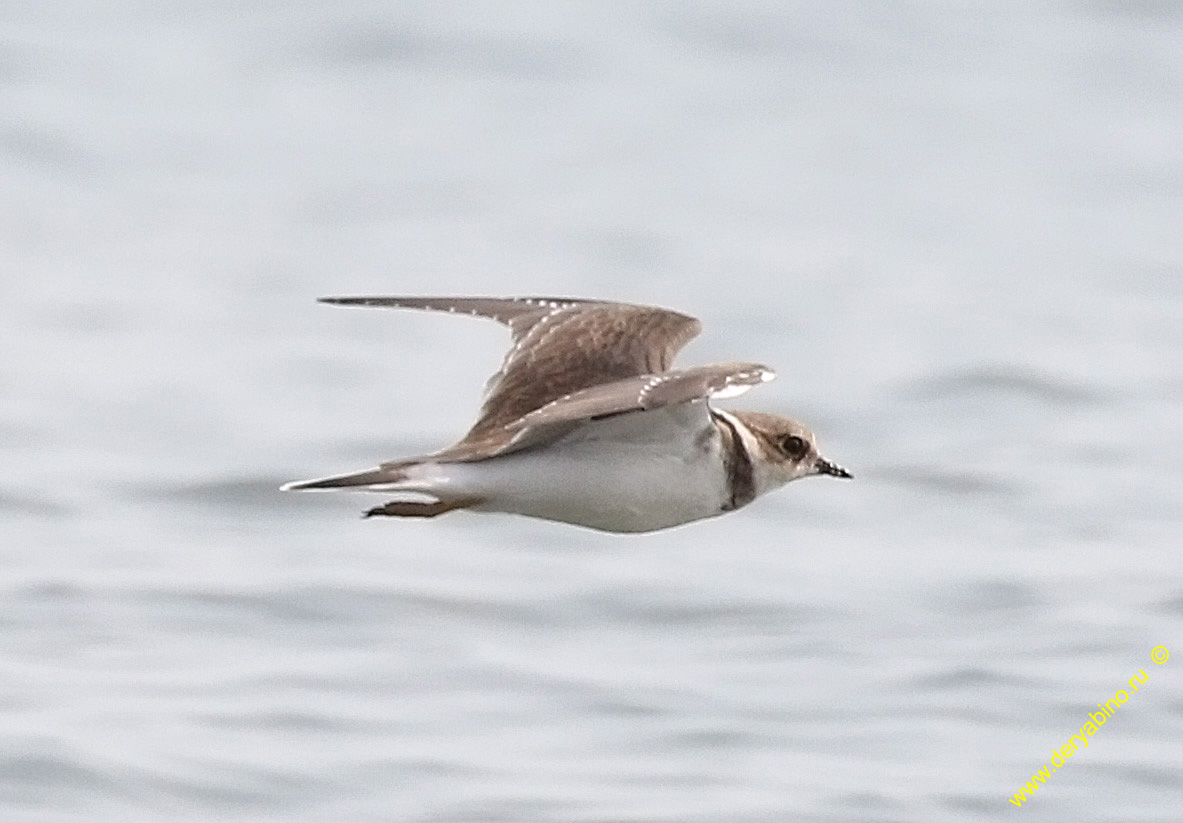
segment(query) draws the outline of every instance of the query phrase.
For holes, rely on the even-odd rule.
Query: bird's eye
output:
[[[795,460],[800,458],[805,455],[809,447],[807,442],[801,437],[794,435],[789,435],[782,439],[780,443],[781,450],[789,457]]]

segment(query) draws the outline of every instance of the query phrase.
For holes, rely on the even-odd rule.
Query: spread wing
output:
[[[490,378],[478,420],[458,446],[507,438],[508,426],[549,404],[589,388],[645,376],[647,380],[668,371],[677,352],[700,331],[701,325],[695,318],[661,308],[605,301],[559,298],[527,297],[510,298],[400,297],[322,297],[322,302],[345,305],[422,309],[491,318],[508,325],[514,341],[498,372]]]
[[[471,436],[432,456],[437,461],[462,462],[506,454],[558,439],[579,424],[608,417],[717,398],[733,397],[775,377],[775,373],[765,366],[749,363],[725,363],[630,377],[578,390],[554,399],[497,430]]]
[[[533,427],[541,427],[569,422],[580,422],[628,412],[651,410],[665,406],[712,398],[734,397],[756,385],[774,379],[775,373],[765,366],[749,363],[724,363],[638,376],[583,389],[556,399],[520,418],[506,427],[511,431],[520,431]]]

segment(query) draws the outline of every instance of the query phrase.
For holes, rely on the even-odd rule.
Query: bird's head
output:
[[[732,415],[739,419],[754,437],[758,458],[755,468],[758,490],[762,492],[777,488],[793,480],[813,475],[827,475],[840,478],[852,478],[851,473],[820,455],[812,432],[801,423],[781,416],[752,411],[731,411]]]

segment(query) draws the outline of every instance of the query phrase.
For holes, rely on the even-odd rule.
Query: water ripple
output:
[[[1076,407],[1101,405],[1110,401],[1109,395],[1097,388],[1070,381],[1062,377],[1017,368],[983,367],[954,371],[913,381],[901,387],[900,391],[908,397],[931,400],[982,397],[1025,399],[1038,401],[1058,406]]]

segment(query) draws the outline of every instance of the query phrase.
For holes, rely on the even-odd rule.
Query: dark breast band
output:
[[[732,511],[750,503],[756,496],[754,470],[751,457],[734,423],[711,410],[711,418],[717,427],[722,438],[722,444],[728,500],[722,511]]]

